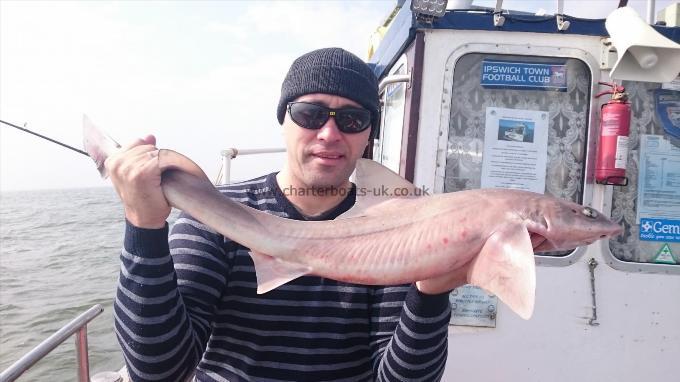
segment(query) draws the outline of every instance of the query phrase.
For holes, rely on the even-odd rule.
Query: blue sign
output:
[[[484,60],[482,63],[481,85],[485,87],[498,88],[520,88],[530,90],[550,90],[567,91],[566,72],[565,65],[542,64]]]
[[[644,241],[652,241],[675,242],[680,242],[680,220],[640,218],[639,240]]]
[[[660,89],[655,89],[654,95],[657,117],[665,132],[674,140],[680,140],[680,91],[676,91]]]

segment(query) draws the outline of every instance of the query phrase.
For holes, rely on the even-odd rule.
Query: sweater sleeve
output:
[[[380,287],[375,290],[371,310],[371,345],[374,379],[381,382],[414,380],[437,381],[441,379],[447,358],[447,349],[448,325],[451,312],[447,293],[436,295],[427,295],[420,293],[414,285],[397,287]]]
[[[210,323],[214,304],[225,284],[226,265],[221,236],[185,215],[181,215],[172,229],[172,233],[168,238],[168,227],[156,230],[138,228],[127,222],[123,249],[121,255],[121,268],[116,298],[114,305],[115,330],[121,346],[131,381],[171,381],[180,380],[193,372],[203,353],[210,333]]]

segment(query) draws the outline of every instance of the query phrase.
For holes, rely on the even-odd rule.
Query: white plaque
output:
[[[481,288],[468,284],[455,289],[449,295],[452,311],[450,322],[451,325],[471,326],[482,327],[490,327],[495,328],[498,299],[496,296],[487,292]]]

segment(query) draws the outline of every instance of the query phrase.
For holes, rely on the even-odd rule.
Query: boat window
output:
[[[582,199],[591,83],[590,70],[581,60],[569,58],[483,54],[473,53],[462,56],[455,65],[454,71],[444,186],[444,193],[485,187],[499,187],[527,189],[581,203]],[[572,252],[568,251],[540,255],[563,256]]]
[[[381,133],[378,156],[373,157],[377,159],[384,165],[399,174],[400,168],[400,163],[403,125],[405,102],[406,82],[398,82],[387,86],[384,95],[384,99],[383,114],[384,118]],[[406,74],[406,64],[401,64],[392,74]]]
[[[678,92],[660,90],[660,84],[656,83],[623,81],[631,106],[631,125],[626,175],[630,179],[627,187],[613,187],[612,218],[624,227],[624,234],[610,240],[609,244],[612,254],[621,261],[640,263],[680,264],[680,183],[680,143],[665,133],[660,115],[657,111],[656,98],[662,97],[665,91],[677,100]],[[662,104],[659,110],[680,126],[680,108],[672,105],[664,109]]]

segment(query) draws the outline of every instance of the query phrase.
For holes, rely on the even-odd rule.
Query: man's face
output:
[[[341,187],[347,184],[348,179],[354,169],[357,159],[361,157],[367,144],[371,128],[355,134],[342,133],[338,128],[332,116],[319,130],[312,130],[299,127],[292,119],[287,111],[284,121],[283,126],[287,149],[287,170],[288,180],[294,187],[319,188]],[[295,100],[323,105],[335,109],[347,107],[362,107],[357,103],[345,97],[317,93],[301,96]]]

